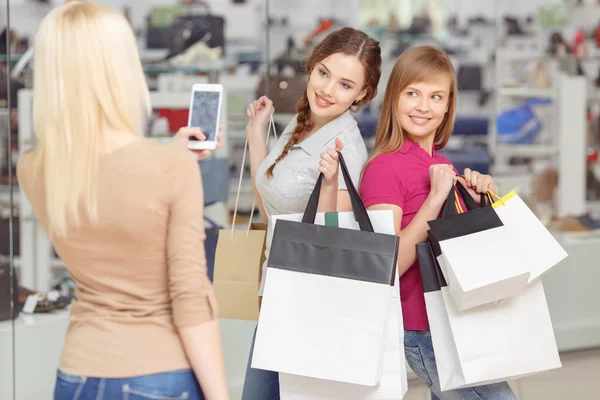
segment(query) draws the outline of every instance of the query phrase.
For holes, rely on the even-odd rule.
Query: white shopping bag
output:
[[[428,222],[430,229],[430,242],[441,250],[439,261],[443,274],[448,284],[448,288],[458,310],[465,310],[485,304],[496,302],[523,292],[528,285],[530,273],[528,261],[521,253],[522,248],[509,228],[504,225],[492,207],[479,208],[462,185],[459,182],[451,192],[442,213],[442,218]],[[457,192],[461,194],[469,211],[456,213],[456,203]]]
[[[524,260],[524,264],[530,269],[529,282],[536,280],[546,272],[567,257],[567,253],[543,224],[518,195],[513,190],[493,204],[493,208],[504,225],[509,231],[515,242],[520,245],[520,253]]]
[[[382,378],[379,385],[374,387],[351,384],[281,373],[279,374],[280,394],[281,400],[398,400],[403,398],[408,389],[406,364],[404,358],[404,327],[399,295],[399,282],[396,280],[396,287],[392,294],[392,306],[388,333],[385,350]]]
[[[360,385],[375,386],[379,384],[383,373],[388,327],[392,308],[400,303],[393,297],[396,264],[393,260],[394,275],[387,284],[329,275],[325,273],[310,273],[287,270],[278,266],[289,261],[284,255],[278,256],[274,239],[268,237],[270,252],[252,362],[252,367],[312,378]],[[396,241],[392,210],[367,212],[374,231]],[[314,225],[324,225],[326,217],[336,219],[338,227],[356,231],[359,227],[353,212],[337,213],[316,213]],[[274,237],[278,234],[278,221],[302,221],[302,214],[272,216]],[[371,265],[360,265],[361,273],[369,273]],[[296,224],[294,229],[299,229],[308,224]],[[358,247],[361,243],[345,244]]]
[[[561,367],[560,360],[552,325],[541,280],[535,281],[520,294],[507,299],[500,305],[488,304],[464,311],[459,311],[452,299],[435,258],[433,247],[427,243],[416,246],[423,285],[428,316],[440,383],[442,391],[488,384],[514,379]]]

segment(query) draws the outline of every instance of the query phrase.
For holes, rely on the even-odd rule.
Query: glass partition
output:
[[[11,34],[11,25],[8,0],[2,0],[0,4],[0,149],[0,398],[14,399],[15,391],[15,329],[18,324],[17,318],[20,307],[18,295],[17,277],[14,265],[14,249],[19,247],[15,240],[15,219],[19,217],[14,211],[14,177],[11,169],[14,139],[14,127],[12,123],[16,110],[16,100],[15,95],[17,88],[10,78],[11,65],[14,61],[12,54],[14,50],[14,41]]]
[[[275,132],[280,136],[293,117],[306,83],[305,62],[315,45],[331,32],[346,25],[361,29],[379,40],[382,52],[382,73],[376,98],[354,116],[368,149],[372,149],[386,86],[397,57],[414,44],[432,44],[446,50],[456,67],[459,88],[457,114],[453,137],[443,151],[460,171],[467,167],[493,174],[501,191],[507,192],[515,188],[548,227],[571,229],[589,238],[589,243],[570,236],[568,250],[577,278],[565,268],[545,279],[546,294],[561,351],[600,346],[597,318],[598,293],[593,284],[599,280],[590,260],[598,251],[588,225],[597,231],[600,218],[600,128],[599,28],[600,8],[595,1],[431,0],[95,0],[118,10],[128,19],[137,38],[139,53],[150,92],[152,112],[142,123],[148,138],[168,143],[179,129],[188,125],[191,86],[198,83],[222,83],[224,91],[221,121],[224,133],[221,147],[199,163],[204,187],[207,265],[212,280],[219,230],[230,228],[246,229],[249,221],[260,222],[260,215],[255,209],[248,154],[243,162],[246,142],[247,106],[264,94],[274,101]],[[69,309],[77,294],[74,281],[57,253],[20,188],[15,169],[21,153],[35,146],[32,116],[34,58],[32,47],[42,19],[54,8],[69,0],[0,0],[0,400],[51,400],[69,321]],[[560,164],[559,145],[566,126],[559,116],[585,128],[587,153],[576,153],[587,160],[585,194],[592,213],[576,218],[556,217],[559,172],[570,177],[568,161]],[[220,319],[228,383],[232,399],[240,399],[256,320]],[[587,111],[569,109],[557,91],[565,75],[586,75]],[[407,398],[427,398],[429,391],[413,380]],[[506,130],[519,128],[528,129],[525,138]],[[564,281],[579,289],[564,296]],[[517,127],[511,115],[530,118]],[[580,250],[584,256],[570,256]]]

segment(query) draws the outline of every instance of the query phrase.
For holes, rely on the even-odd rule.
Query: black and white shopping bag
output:
[[[438,373],[442,391],[494,383],[513,379],[561,367],[560,360],[552,325],[541,280],[534,281],[520,294],[507,299],[499,305],[489,304],[463,311],[458,310],[450,294],[443,275],[437,263],[433,248],[429,243],[417,244],[417,253]]]
[[[393,305],[393,295],[397,264],[398,238],[394,233],[392,211],[380,211],[378,215],[389,228],[387,233],[377,233],[371,220],[373,213],[367,212],[351,180],[343,159],[340,154],[341,167],[352,202],[354,213],[327,213],[324,217],[327,226],[318,225],[315,221],[322,175],[318,181],[300,223],[292,216],[274,217],[274,227],[252,362],[252,367],[318,379],[370,386],[379,384],[383,374],[388,326]]]
[[[502,222],[492,207],[479,207],[461,184],[457,183],[449,194],[440,219],[429,221],[429,237],[431,242],[440,249],[439,263],[451,294],[459,311],[499,301],[523,292],[528,285],[530,272],[527,260],[521,253],[522,248],[510,231]],[[466,211],[462,210],[458,200],[461,196],[467,207]]]

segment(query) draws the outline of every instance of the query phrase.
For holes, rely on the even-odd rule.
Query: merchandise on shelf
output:
[[[506,110],[499,114],[497,118],[497,133],[501,142],[508,144],[531,144],[535,143],[536,139],[542,128],[542,124],[539,118],[534,111],[533,106],[550,104],[552,100],[546,99],[531,99],[524,102],[520,105],[511,109]]]

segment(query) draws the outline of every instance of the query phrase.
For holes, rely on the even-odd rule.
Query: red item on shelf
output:
[[[169,128],[172,133],[177,132],[180,128],[188,126],[188,119],[189,109],[166,109],[162,108],[160,109],[156,109],[156,111],[160,117],[166,118],[169,122]]]
[[[587,162],[588,164],[592,164],[598,162],[599,158],[599,154],[598,150],[593,150],[595,151],[590,152],[587,157]]]
[[[585,42],[585,37],[583,32],[582,29],[578,29],[575,35],[574,46],[574,54],[577,55],[582,55],[578,52],[580,52],[580,47],[581,49]]]

